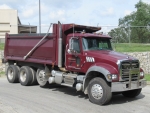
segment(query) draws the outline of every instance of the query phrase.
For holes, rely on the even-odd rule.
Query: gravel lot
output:
[[[109,105],[102,106],[96,105],[90,102],[88,98],[89,97],[85,95],[81,92],[76,92],[76,90],[75,89],[57,85],[49,85],[49,86],[45,88],[41,88],[37,85],[33,86],[22,86],[18,83],[14,84],[8,83],[6,77],[1,77],[0,80],[0,113],[150,113],[150,87],[149,85],[145,87],[140,95],[134,99],[126,98],[125,98],[121,95],[114,95]]]

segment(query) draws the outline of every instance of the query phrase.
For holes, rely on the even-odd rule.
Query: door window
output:
[[[74,50],[78,53],[80,53],[80,46],[79,39],[72,39],[73,44],[72,42],[73,46],[73,50]]]

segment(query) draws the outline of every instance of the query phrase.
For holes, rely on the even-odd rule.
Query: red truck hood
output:
[[[96,58],[101,59],[109,60],[115,62],[117,62],[119,60],[126,60],[124,59],[129,60],[136,60],[136,59],[128,55],[120,53],[114,51],[106,50],[100,50],[98,51],[86,51],[85,54],[87,56]]]

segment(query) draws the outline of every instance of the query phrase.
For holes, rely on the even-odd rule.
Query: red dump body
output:
[[[43,36],[36,36],[18,35],[12,35],[6,34],[5,52],[5,56],[6,60],[11,60],[24,61],[23,57],[34,47]],[[53,45],[56,45],[56,36],[53,35],[55,34],[49,34],[49,35],[37,48],[26,60],[26,62],[30,62],[43,63],[51,64],[51,63],[56,61],[56,46]]]
[[[57,26],[58,26],[57,24],[53,24],[53,33],[49,33],[48,35],[40,44],[25,61],[23,58],[25,56],[26,56],[29,51],[43,38],[45,34],[22,34],[12,35],[6,34],[5,47],[4,53],[6,62],[8,60],[24,61],[27,62],[39,63],[46,64],[50,64],[55,63],[56,65],[57,57],[56,59],[57,53],[56,51],[57,47],[57,36],[58,38],[57,31],[58,31]]]

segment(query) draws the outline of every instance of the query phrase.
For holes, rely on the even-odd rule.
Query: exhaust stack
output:
[[[61,68],[62,66],[62,27],[60,22],[58,20],[59,29],[59,33],[58,46],[58,67]]]

